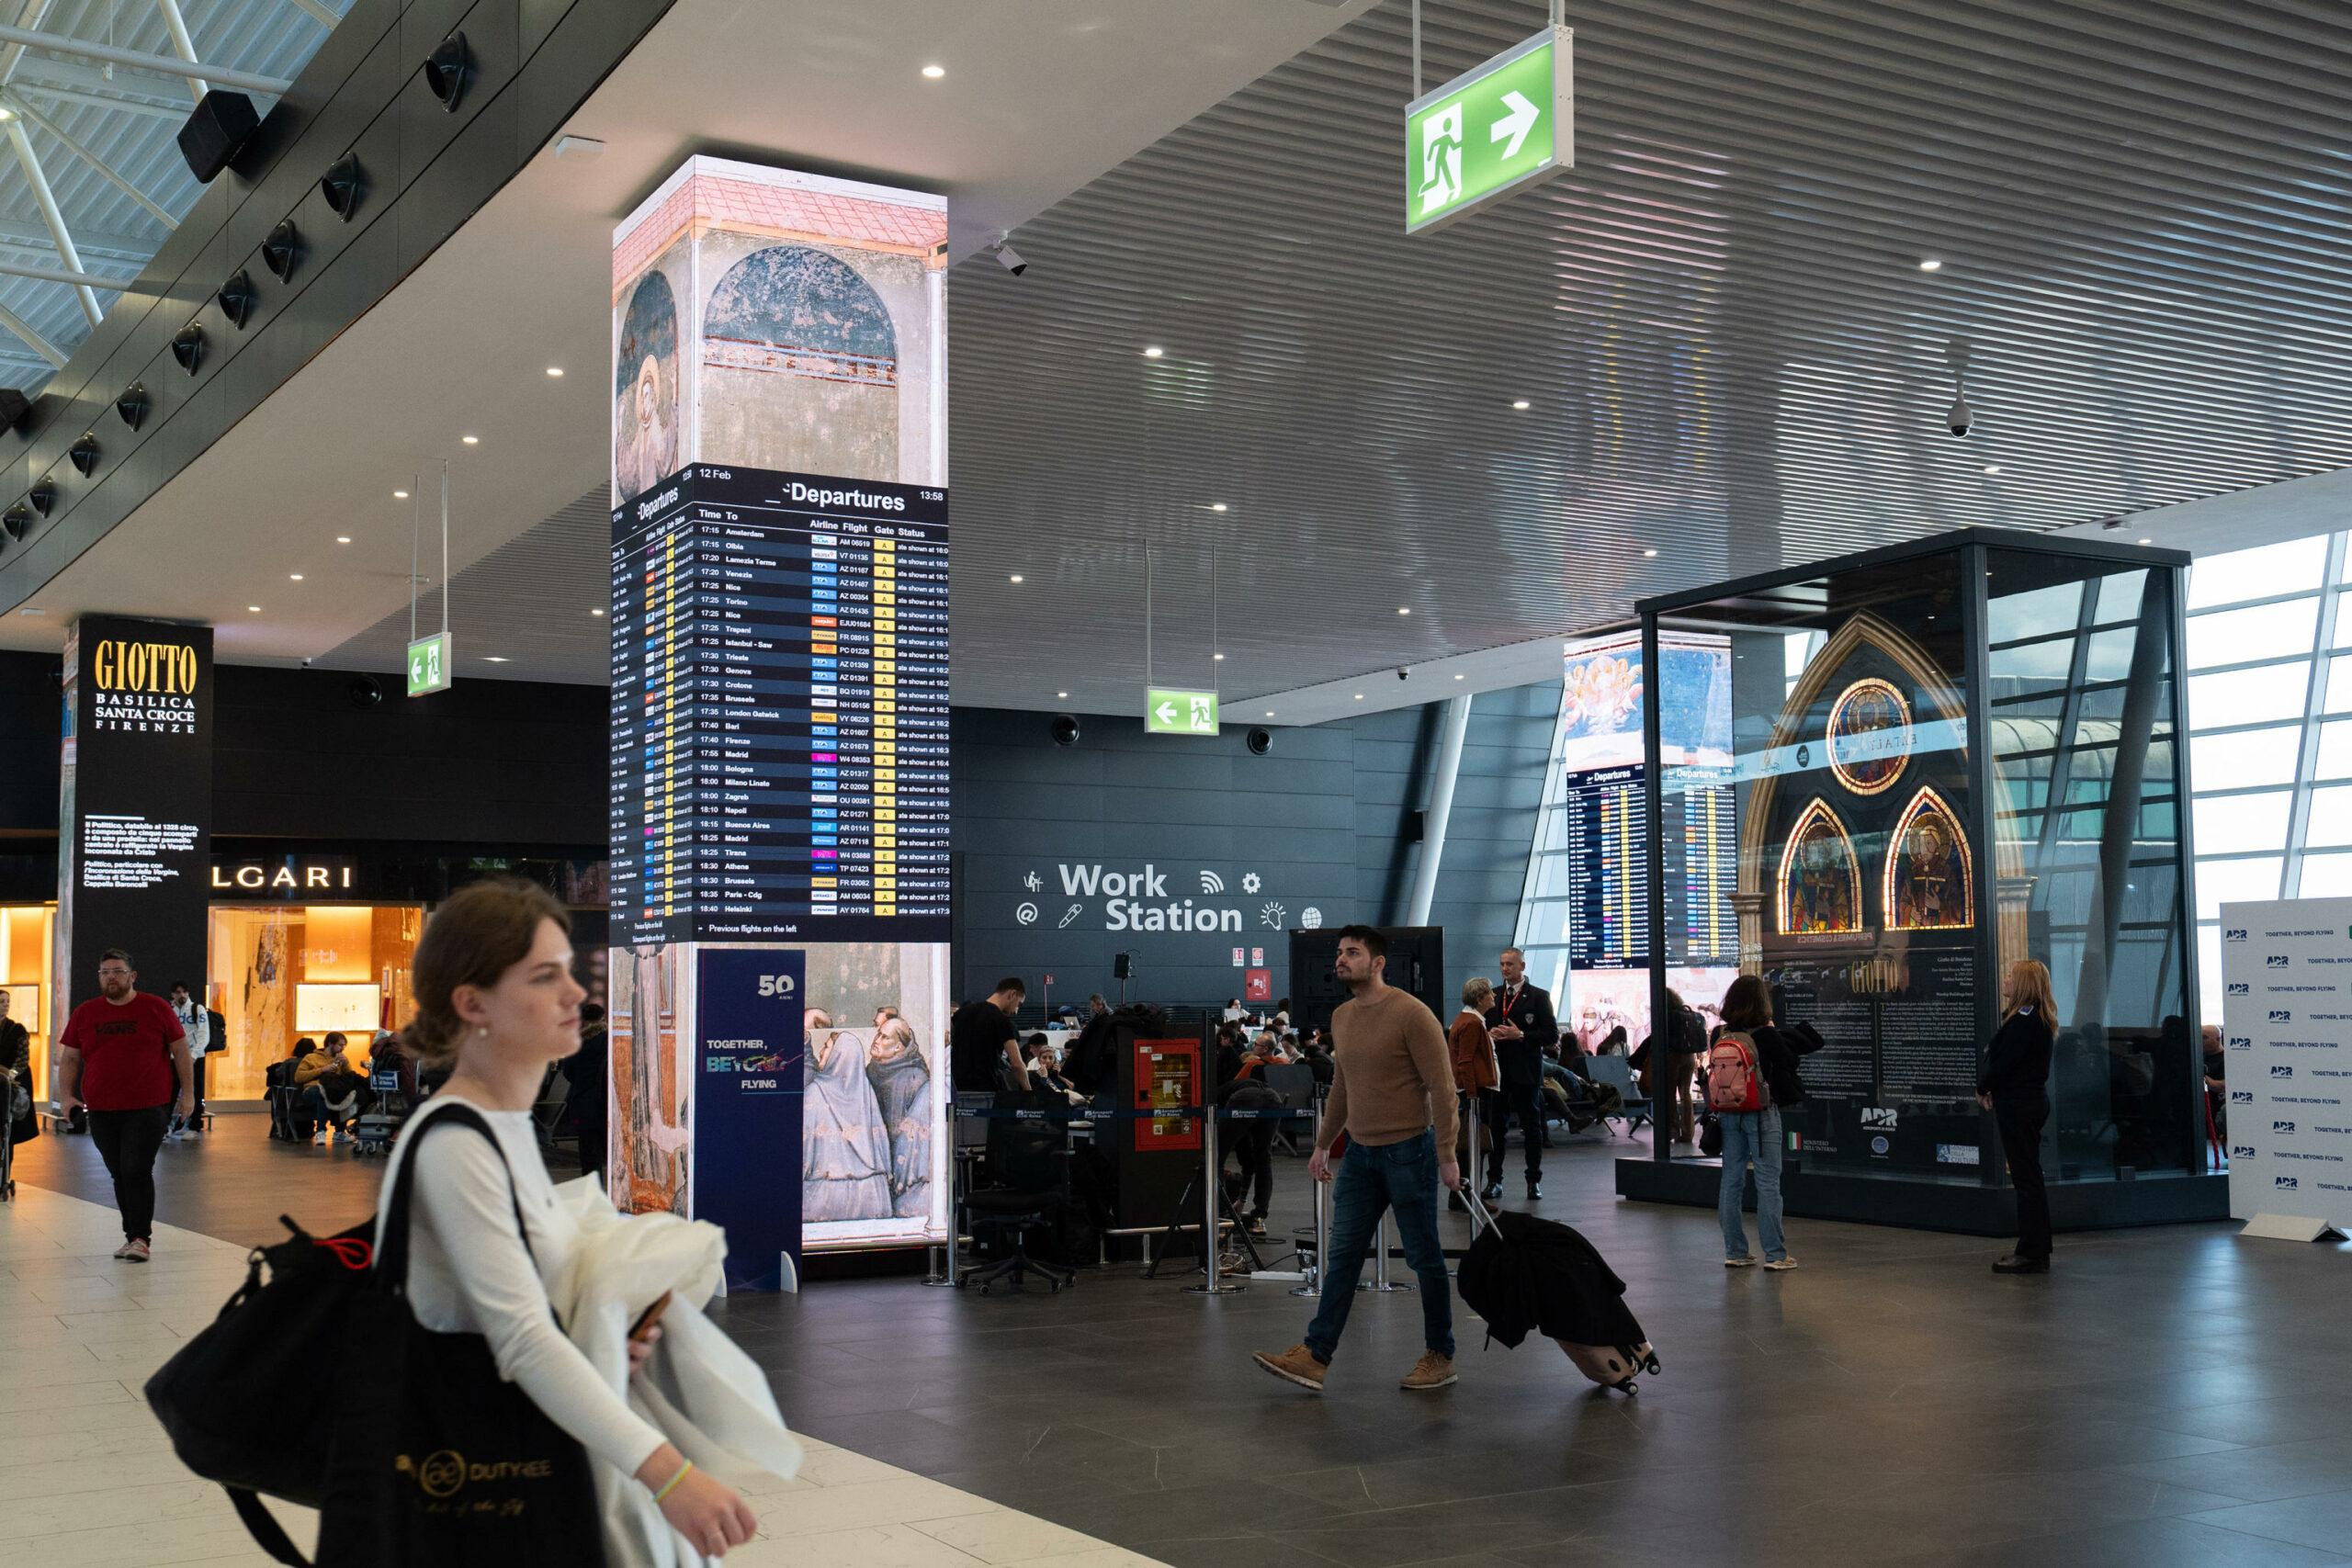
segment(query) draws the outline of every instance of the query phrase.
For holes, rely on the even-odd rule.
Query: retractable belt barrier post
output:
[[[1204,1279],[1201,1283],[1184,1287],[1187,1292],[1209,1295],[1238,1293],[1243,1287],[1225,1283],[1222,1272],[1222,1239],[1219,1222],[1223,1202],[1222,1159],[1218,1129],[1219,1111],[1214,1104],[1203,1107],[1203,1211],[1201,1230]]]
[[[1310,1179],[1314,1236],[1314,1262],[1302,1268],[1303,1280],[1288,1293],[1294,1296],[1319,1296],[1328,1241],[1328,1183]],[[1317,1083],[1313,1090],[1312,1148],[1319,1150],[1323,1146],[1322,1127],[1329,1089],[1327,1085]]]
[[[1475,1194],[1480,1163],[1482,1130],[1478,1091],[1474,1089],[1464,1096],[1466,1134],[1465,1161],[1461,1172],[1464,1192]],[[1483,1206],[1469,1204],[1471,1236],[1475,1240],[1487,1219]]]

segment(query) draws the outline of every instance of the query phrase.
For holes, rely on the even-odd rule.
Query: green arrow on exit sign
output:
[[[1414,100],[1406,109],[1408,233],[1436,229],[1574,164],[1572,29],[1555,26]]]
[[[1218,699],[1216,693],[1148,688],[1145,721],[1147,734],[1216,735],[1218,731]]]
[[[409,644],[407,651],[407,695],[414,697],[447,690],[453,678],[450,634],[445,631]]]

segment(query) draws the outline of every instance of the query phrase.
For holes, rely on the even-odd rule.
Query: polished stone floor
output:
[[[1328,1393],[1318,1397],[1274,1382],[1249,1364],[1249,1350],[1295,1343],[1312,1307],[1266,1282],[1216,1300],[1116,1267],[1055,1296],[951,1293],[905,1278],[813,1285],[797,1297],[736,1298],[717,1312],[764,1366],[796,1429],[940,1488],[882,1487],[927,1507],[998,1506],[963,1532],[890,1522],[858,1562],[1070,1560],[1122,1548],[1182,1568],[1757,1564],[1782,1563],[2299,1568],[2352,1562],[2351,1247],[2237,1241],[2227,1224],[2061,1238],[2057,1270],[2046,1279],[1996,1279],[1982,1239],[1801,1221],[1790,1226],[1795,1272],[1725,1271],[1712,1213],[1624,1205],[1611,1196],[1611,1145],[1590,1134],[1551,1155],[1542,1213],[1579,1225],[1609,1255],[1667,1366],[1634,1399],[1591,1390],[1549,1346],[1481,1349],[1476,1325],[1457,1311],[1462,1382],[1432,1395],[1394,1387],[1419,1347],[1419,1303],[1410,1292],[1361,1297]],[[321,1221],[366,1211],[377,1168],[336,1153],[268,1146],[256,1127],[198,1150],[166,1149],[187,1212],[229,1217],[242,1239],[286,1208]],[[119,1330],[41,1297],[64,1333],[152,1346],[152,1327]],[[1303,1213],[1304,1165],[1283,1161],[1278,1218]],[[51,1404],[0,1377],[0,1410]],[[52,1180],[87,1179],[67,1169],[87,1150],[51,1149]],[[820,1513],[798,1545],[848,1542]],[[41,1483],[0,1462],[0,1496]],[[245,1190],[232,1200],[198,1197],[216,1176]],[[209,1279],[180,1304],[209,1308]]]

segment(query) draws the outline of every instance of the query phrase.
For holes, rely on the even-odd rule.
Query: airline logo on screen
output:
[[[192,734],[195,728],[195,705],[200,661],[195,647],[169,641],[104,639],[91,645],[89,670],[94,699],[92,725],[96,730]]]

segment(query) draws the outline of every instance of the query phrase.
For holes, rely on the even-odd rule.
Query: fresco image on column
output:
[[[679,468],[683,389],[678,354],[679,326],[676,298],[663,264],[671,264],[683,247],[676,247],[635,282],[621,315],[615,357],[614,502],[617,503],[650,489]]]

